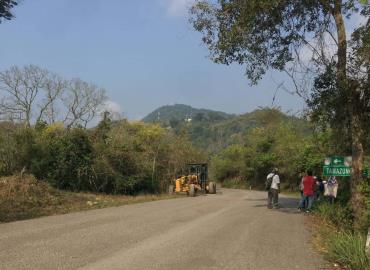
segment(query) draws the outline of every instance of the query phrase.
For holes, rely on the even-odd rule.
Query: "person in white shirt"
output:
[[[278,201],[278,195],[280,192],[280,179],[278,173],[278,169],[276,168],[274,168],[272,172],[267,176],[267,179],[272,179],[270,188],[268,190],[268,208],[279,208]]]

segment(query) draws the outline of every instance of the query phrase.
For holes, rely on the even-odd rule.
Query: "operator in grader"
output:
[[[198,191],[200,192],[212,194],[216,194],[216,184],[213,182],[208,182],[207,176],[208,174],[206,162],[201,164],[187,164],[187,168],[189,172],[189,175],[184,175],[174,180],[174,186],[170,184],[169,189],[169,193],[172,194],[173,192],[178,193],[187,193],[190,197],[194,197]]]
[[[198,176],[194,174],[186,176],[182,176],[175,180],[175,192],[189,192],[189,188],[191,184],[200,186],[199,185],[198,180]],[[200,190],[200,187],[196,187],[199,188]]]

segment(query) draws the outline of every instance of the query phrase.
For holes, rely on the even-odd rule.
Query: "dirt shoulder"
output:
[[[175,198],[179,196],[161,195],[144,195],[134,196],[112,195],[85,193],[69,192],[56,189],[44,182],[38,180],[31,176],[26,176],[22,178],[19,176],[6,177],[0,178],[0,223],[34,218],[44,216],[48,216],[109,207],[159,200]]]

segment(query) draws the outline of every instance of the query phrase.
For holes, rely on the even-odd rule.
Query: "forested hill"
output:
[[[210,110],[206,109],[202,109],[194,108],[188,105],[180,104],[176,104],[174,105],[169,105],[163,106],[157,109],[146,116],[143,120],[144,122],[149,123],[159,122],[159,123],[167,125],[176,126],[180,122],[184,122],[188,119],[190,121],[204,121],[216,122],[221,121],[232,118],[234,115],[228,114],[224,112]]]
[[[240,115],[233,115],[225,113],[202,109],[195,109],[186,105],[176,105],[172,106],[165,106],[156,110],[142,120],[146,122],[160,122],[163,126],[172,128],[175,132],[186,131],[194,145],[215,154],[232,144],[244,144],[245,136],[251,129],[258,127],[265,128],[283,123],[292,126],[297,133],[303,134],[311,134],[310,128],[308,124],[305,120],[295,117],[287,115],[277,109],[266,108],[256,110],[252,112]],[[190,121],[185,119],[192,119]]]

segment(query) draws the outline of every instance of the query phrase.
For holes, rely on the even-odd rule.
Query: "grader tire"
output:
[[[212,194],[216,194],[216,184],[214,182],[210,182],[209,185],[209,193]]]
[[[189,189],[189,193],[188,193],[190,197],[195,197],[196,192],[195,185],[194,184],[190,184]]]
[[[174,193],[174,186],[173,185],[169,185],[168,192],[169,195],[173,195]]]

